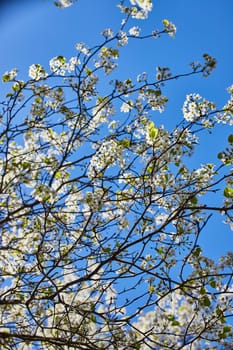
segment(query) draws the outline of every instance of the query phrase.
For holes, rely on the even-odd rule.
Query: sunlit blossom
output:
[[[135,26],[129,29],[129,34],[136,37],[139,36],[141,29],[141,28]]]
[[[29,67],[29,77],[35,80],[45,79],[47,76],[48,75],[44,69],[40,64],[34,64]]]

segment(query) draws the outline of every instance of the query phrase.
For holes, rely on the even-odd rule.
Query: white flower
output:
[[[108,124],[108,128],[111,129],[116,129],[119,125],[119,121],[115,120],[113,120]]]
[[[90,178],[95,178],[98,173],[110,167],[115,165],[117,162],[120,166],[124,166],[125,159],[123,158],[122,153],[122,149],[120,145],[114,140],[105,140],[99,147],[99,148],[93,156],[90,162],[88,174],[89,179]]]
[[[130,0],[131,4],[135,6],[132,8],[131,16],[134,18],[140,19],[144,19],[148,17],[148,13],[152,10],[153,5],[151,0]]]
[[[206,100],[202,98],[199,94],[191,94],[187,95],[186,99],[183,106],[183,112],[184,118],[188,121],[192,122],[198,119],[207,118],[209,113],[214,110],[215,110],[216,107],[214,103]],[[205,127],[206,123],[206,119],[201,121]]]
[[[123,103],[120,109],[122,111],[120,112],[127,113],[132,109],[131,105],[132,101],[127,101],[129,102],[123,102]]]
[[[137,82],[146,82],[148,77],[146,72],[144,72],[140,74],[137,76]]]
[[[222,113],[218,113],[215,117],[216,118],[214,118],[217,123],[226,124],[230,125],[231,127],[233,124],[233,116],[231,112],[225,111],[227,112]]]
[[[72,1],[70,0],[59,0],[58,6],[62,8],[64,8],[68,7],[72,5]]]
[[[39,64],[34,64],[29,67],[29,77],[35,80],[38,80],[46,78],[48,74],[45,71],[43,67]]]
[[[166,19],[165,19],[161,22],[163,23],[165,32],[169,34],[169,36],[174,37],[174,36],[176,32],[176,27],[173,23]]]
[[[63,56],[56,56],[51,59],[49,63],[50,67],[50,70],[54,73],[59,74],[63,76],[65,75],[66,70],[71,71],[75,69],[72,69],[73,61],[71,61],[70,65],[66,63],[66,58]]]
[[[201,98],[202,97],[198,94],[190,94],[186,96],[186,99],[183,105],[183,113],[184,117],[186,120],[191,122],[195,120],[197,116],[198,110],[197,105],[198,107],[198,102]]]
[[[8,71],[3,74],[2,79],[3,82],[8,82],[13,80],[17,75],[18,70],[15,68],[13,69],[12,70],[8,72]]]
[[[129,34],[136,37],[139,36],[141,29],[141,28],[135,26],[129,29]]]
[[[80,60],[76,57],[71,57],[68,64],[67,63],[67,68],[68,72],[70,72],[74,71],[76,66],[80,64]]]
[[[112,29],[108,28],[106,29],[105,29],[100,33],[107,39],[109,39],[113,37],[113,33]]]
[[[88,49],[84,43],[77,43],[75,47],[76,47],[76,49],[85,55],[89,56],[88,55],[90,54],[90,50]]]
[[[158,214],[155,218],[156,225],[160,226],[164,224],[166,221],[168,217],[168,215],[164,213],[160,213],[162,214]]]
[[[227,124],[231,126],[233,125],[233,115],[232,111],[233,107],[233,85],[231,85],[231,86],[227,88],[228,94],[229,92],[231,96],[230,97],[226,104],[222,108],[224,112],[220,113],[219,113],[215,116],[215,120],[219,123],[223,124]]]
[[[151,11],[153,6],[153,5],[151,0],[130,0],[131,4],[134,5],[141,7],[144,11]]]
[[[124,46],[127,45],[128,41],[128,37],[126,33],[123,31],[119,31],[118,41],[118,45],[120,46]]]
[[[201,165],[201,167],[193,171],[193,178],[194,178],[198,181],[200,181],[204,186],[205,182],[207,185],[211,179],[212,179],[216,172],[215,173],[214,165],[210,163],[208,164]]]

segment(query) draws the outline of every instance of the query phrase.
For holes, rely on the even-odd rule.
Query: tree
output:
[[[117,33],[105,28],[102,33],[102,43],[90,49],[83,43],[77,44],[77,56],[67,59],[61,55],[50,60],[50,72],[37,63],[29,67],[29,81],[18,80],[16,68],[3,74],[3,82],[10,83],[10,91],[1,105],[1,200],[0,223],[1,227],[0,256],[1,267],[0,310],[0,349],[120,349],[231,349],[233,345],[232,318],[232,270],[233,256],[231,252],[216,262],[204,255],[199,236],[208,226],[210,217],[219,211],[223,215],[225,224],[233,226],[232,212],[233,206],[232,153],[233,135],[229,135],[227,148],[219,152],[216,164],[204,164],[195,169],[190,166],[189,158],[195,154],[198,137],[222,123],[232,125],[233,105],[233,87],[229,87],[230,100],[221,108],[197,94],[188,95],[183,107],[183,120],[170,131],[156,124],[154,113],[164,111],[168,99],[163,93],[164,85],[170,81],[198,74],[207,77],[216,66],[216,60],[208,54],[203,54],[203,62],[192,63],[189,73],[173,75],[167,67],[157,67],[156,80],[144,73],[137,77],[120,80],[110,78],[116,68],[122,48],[129,40],[154,39],[165,35],[174,36],[176,29],[174,24],[164,18],[161,29],[141,37],[140,27],[131,27],[131,18],[145,19],[152,8],[151,0],[121,1],[119,8],[125,16]],[[70,1],[60,1],[60,6],[72,5]],[[216,191],[222,187],[222,196]]]

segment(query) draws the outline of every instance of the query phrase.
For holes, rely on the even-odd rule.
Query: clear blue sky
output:
[[[172,127],[178,122],[181,116],[181,110],[186,94],[196,92],[217,103],[221,107],[229,97],[225,89],[233,83],[233,70],[232,66],[233,48],[232,42],[233,32],[232,20],[233,14],[233,0],[220,0],[154,0],[154,10],[147,21],[141,21],[142,33],[156,29],[162,28],[161,22],[165,17],[175,23],[177,27],[177,32],[175,40],[168,37],[150,41],[135,41],[122,51],[122,63],[119,72],[123,78],[134,77],[146,70],[153,76],[156,66],[169,66],[174,74],[187,72],[189,63],[201,59],[204,52],[215,56],[218,62],[217,69],[208,79],[204,79],[196,77],[172,82],[166,87],[165,91],[170,101],[166,113],[162,116],[158,116],[158,123],[162,123],[167,127]],[[0,74],[15,67],[20,69],[19,76],[23,79],[27,77],[28,66],[34,63],[40,63],[46,67],[50,58],[59,55],[63,55],[67,57],[74,56],[76,52],[75,47],[76,42],[86,42],[90,47],[101,41],[100,32],[105,28],[111,27],[116,30],[121,19],[121,14],[116,8],[117,0],[78,0],[74,6],[61,10],[55,7],[52,0],[8,0],[0,2],[0,41],[1,45],[0,66]],[[233,249],[233,234],[227,226],[222,226],[217,222],[222,218],[218,216],[217,221],[213,221],[206,233],[206,248],[212,256],[218,256],[225,251]],[[228,128],[220,127],[218,131],[204,140],[204,147],[200,148],[198,154],[195,158],[195,163],[215,162],[217,153],[227,145],[227,137],[232,130]],[[3,99],[5,88],[1,86],[0,99]]]

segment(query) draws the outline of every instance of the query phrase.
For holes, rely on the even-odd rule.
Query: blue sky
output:
[[[161,21],[166,17],[177,25],[177,33],[175,39],[163,36],[159,40],[145,41],[134,41],[127,47],[122,49],[121,64],[118,73],[122,78],[135,77],[141,72],[146,71],[155,76],[155,66],[168,66],[176,74],[188,72],[190,62],[201,60],[203,53],[208,53],[217,58],[217,70],[207,79],[196,77],[174,81],[168,84],[165,91],[169,99],[168,108],[164,115],[155,116],[157,123],[162,123],[168,128],[173,126],[181,119],[181,110],[186,94],[196,92],[217,103],[221,108],[229,97],[225,89],[233,83],[233,70],[232,65],[233,47],[231,41],[233,34],[232,18],[233,10],[233,0],[225,0],[221,2],[217,0],[154,0],[154,9],[148,20],[138,22],[145,34],[153,29],[162,29]],[[10,0],[0,2],[0,41],[1,45],[0,66],[0,74],[15,67],[19,68],[20,72],[19,77],[26,80],[29,64],[40,63],[46,67],[50,58],[59,55],[63,55],[67,57],[74,56],[76,52],[75,47],[76,42],[85,42],[90,47],[101,42],[100,32],[105,28],[111,27],[116,30],[122,17],[120,13],[116,8],[117,0],[78,0],[74,6],[61,10],[55,7],[52,0]],[[219,215],[209,227],[205,234],[206,249],[211,256],[218,256],[233,247],[233,235],[229,228],[220,224],[222,219]],[[205,135],[204,146],[199,148],[199,152],[194,159],[194,164],[209,162],[215,162],[217,153],[227,145],[227,137],[231,131],[226,127],[221,127],[211,135]],[[1,86],[0,100],[4,97],[5,87]],[[132,21],[132,25],[139,24]]]

